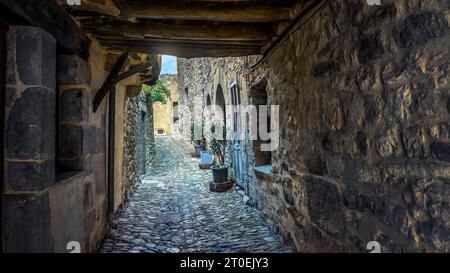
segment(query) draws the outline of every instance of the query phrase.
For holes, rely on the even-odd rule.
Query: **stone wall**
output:
[[[179,134],[179,120],[174,122],[174,103],[179,103],[179,96],[178,79],[177,75],[161,75],[160,79],[165,86],[169,89],[170,95],[167,99],[165,104],[156,101],[153,105],[154,117],[154,128],[155,134],[158,134],[158,130],[163,130],[163,134],[166,135]]]
[[[57,50],[57,43],[53,37],[39,28],[27,26],[10,27],[7,39],[7,72],[5,130],[5,184],[3,190],[3,247],[5,252],[67,252],[67,244],[72,241],[80,242],[81,252],[94,252],[104,236],[108,226],[107,147],[108,96],[103,100],[96,112],[93,112],[93,98],[104,82],[108,74],[108,65],[111,61],[110,54],[102,48],[97,41],[92,40],[88,61],[77,56],[64,54],[62,50]],[[136,97],[128,97],[141,85],[141,76],[135,75],[117,84],[116,101],[116,140],[115,147],[116,161],[114,178],[116,208],[122,203],[132,187],[144,172],[152,156],[152,148],[145,143],[153,143],[152,104],[143,93]],[[124,173],[125,183],[121,180]]]
[[[382,6],[369,6],[366,1],[351,1],[340,0],[329,2],[307,22],[279,46],[258,70],[246,75],[233,76],[235,79],[248,78],[247,84],[240,83],[241,88],[250,90],[257,77],[266,73],[268,104],[280,105],[280,148],[272,154],[272,175],[251,175],[254,164],[251,154],[246,160],[248,190],[253,204],[257,206],[287,242],[294,243],[299,251],[311,252],[337,251],[366,252],[366,243],[376,240],[380,243],[383,252],[446,252],[450,251],[449,184],[449,99],[449,12],[448,1],[439,0],[421,1],[382,1]],[[233,60],[223,59],[217,63],[209,58],[180,61],[180,91],[186,86],[200,94],[199,89],[207,87],[218,78],[226,78],[223,67],[232,67]],[[203,67],[196,77],[191,75],[198,67]],[[220,75],[212,75],[213,71],[219,71]]]
[[[178,85],[180,100],[180,105],[189,109],[189,114],[185,111],[180,111],[180,130],[182,134],[186,139],[190,139],[191,127],[190,127],[193,122],[201,125],[203,118],[203,111],[206,97],[205,92],[212,93],[212,85],[211,80],[213,71],[211,69],[210,58],[189,59],[178,59],[177,62],[179,87]]]
[[[141,180],[142,176],[146,174],[147,169],[153,157],[154,153],[153,116],[153,111],[152,103],[149,97],[141,91],[138,96],[128,96],[126,99],[126,110],[124,120],[125,125],[124,144],[123,148],[124,152],[123,166],[124,170],[124,191],[125,199],[127,199]]]
[[[87,61],[72,55],[57,55],[56,42],[52,36],[38,28],[17,26],[11,27],[8,33],[8,47],[6,119],[6,167],[3,210],[4,244],[4,252],[66,252],[66,246],[69,241],[79,241],[82,251],[91,251],[102,238],[106,223],[106,157],[105,134],[105,106],[100,107],[97,113],[93,113],[90,107],[94,90],[98,88],[105,73],[95,65],[103,60],[97,43],[91,47],[91,58]],[[91,75],[91,68],[97,69],[96,76]]]

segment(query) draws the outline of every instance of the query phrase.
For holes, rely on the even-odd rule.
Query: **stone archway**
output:
[[[227,115],[226,110],[226,104],[225,95],[222,86],[219,84],[217,87],[215,95],[214,114],[215,117],[213,121],[220,122],[225,126],[226,126],[226,119]]]

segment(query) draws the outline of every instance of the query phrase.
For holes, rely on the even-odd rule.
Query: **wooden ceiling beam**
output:
[[[215,40],[195,40],[181,39],[147,38],[144,37],[115,35],[114,36],[108,35],[94,35],[101,42],[121,42],[125,43],[130,42],[144,43],[156,43],[169,44],[192,45],[216,45],[245,46],[257,46],[262,47],[268,43],[264,41],[237,41]]]
[[[268,7],[255,5],[254,4],[245,6],[239,5],[208,5],[192,3],[187,4],[185,3],[174,4],[161,1],[159,4],[155,3],[135,2],[119,6],[122,12],[120,16],[153,19],[157,19],[161,20],[166,19],[189,20],[217,21],[228,22],[275,22],[292,19],[291,8]]]
[[[60,6],[53,0],[23,0],[19,1],[15,0],[0,0],[0,8],[2,16],[8,17],[13,16],[20,19],[22,23],[39,27],[50,33],[67,52],[71,54],[76,54],[84,58],[88,58],[90,40],[74,19]]]
[[[211,40],[207,41],[203,40],[188,40],[170,39],[148,38],[133,37],[115,36],[114,37],[108,36],[94,36],[99,40],[101,44],[108,43],[123,43],[121,44],[129,43],[148,44],[171,45],[191,46],[196,47],[196,46],[203,47],[212,47],[216,46],[219,47],[231,47],[242,46],[246,47],[249,46],[262,48],[261,47],[266,44],[265,42],[255,41],[235,41]]]
[[[83,0],[81,5],[68,5],[67,2],[62,2],[62,5],[65,7],[75,11],[79,11],[90,12],[99,14],[104,15],[114,16],[118,16],[120,15],[120,11],[111,0],[105,0],[105,3],[103,4],[88,0]]]
[[[101,40],[102,45],[107,48],[121,50],[127,50],[141,53],[158,54],[171,55],[184,58],[209,57],[232,57],[252,55],[259,55],[261,51],[261,46],[243,45],[215,44],[196,44],[167,42],[155,42],[121,41],[113,41]]]
[[[174,25],[159,23],[139,22],[137,23],[116,21],[111,23],[104,23],[100,22],[93,25],[83,25],[88,32],[105,35],[112,34],[127,34],[144,36],[148,38],[184,39],[199,40],[215,40],[238,41],[269,41],[274,35],[273,28],[269,25],[242,24],[238,25],[220,25],[216,26],[206,25]]]

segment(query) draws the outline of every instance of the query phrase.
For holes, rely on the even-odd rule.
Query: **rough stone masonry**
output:
[[[450,2],[442,0],[412,1],[382,1],[382,6],[369,6],[365,0],[338,0],[329,2],[279,46],[259,69],[248,72],[244,69],[255,60],[251,58],[199,59],[181,60],[179,70],[181,103],[188,101],[196,115],[202,115],[201,108],[192,106],[194,100],[204,103],[209,95],[214,105],[218,84],[223,88],[227,105],[231,103],[230,86],[233,81],[238,83],[244,105],[250,103],[254,87],[264,81],[263,89],[267,94],[267,104],[280,105],[280,148],[271,154],[272,174],[263,176],[253,170],[256,165],[252,143],[245,140],[244,148],[250,145],[244,158],[247,173],[244,189],[252,201],[270,221],[274,229],[301,251],[312,252],[340,251],[365,252],[368,241],[379,241],[383,252],[450,252],[450,95],[450,33],[449,26]]]

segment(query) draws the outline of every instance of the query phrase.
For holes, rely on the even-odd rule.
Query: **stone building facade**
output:
[[[167,87],[170,92],[170,96],[166,99],[166,103],[156,102],[153,104],[154,118],[154,133],[157,135],[170,135],[179,133],[179,111],[178,107],[179,103],[178,76],[176,75],[165,74],[160,76],[161,82]]]
[[[153,116],[153,104],[150,97],[141,91],[138,96],[130,97],[126,97],[126,114],[124,115],[125,131],[124,136],[123,134],[124,144],[123,174],[124,184],[123,189],[125,190],[124,195],[126,199],[127,199],[146,173],[154,154],[154,138],[153,125],[154,121]]]
[[[448,1],[382,1],[382,6],[369,6],[366,1],[351,1],[339,0],[328,2],[308,20],[304,22],[255,69],[247,69],[260,57],[179,60],[179,71],[181,103],[189,106],[195,116],[204,118],[203,107],[209,102],[217,105],[217,92],[223,91],[226,105],[232,104],[232,87],[237,83],[242,103],[279,105],[280,147],[269,155],[263,155],[252,141],[245,140],[241,143],[245,176],[241,185],[256,206],[286,241],[295,245],[299,251],[312,252],[340,251],[365,252],[369,241],[379,241],[383,252],[450,252],[450,182],[449,93],[449,49],[450,42]],[[182,119],[183,132],[188,133],[187,119]],[[244,122],[240,130],[247,134],[249,124]],[[272,168],[257,168],[268,165]]]
[[[68,242],[79,242],[81,252],[94,252],[108,229],[108,215],[118,208],[108,208],[108,202],[112,200],[119,205],[124,202],[123,196],[112,197],[108,189],[108,169],[115,166],[108,166],[108,96],[100,105],[96,112],[92,111],[95,92],[102,86],[109,73],[108,63],[110,54],[93,39],[90,45],[87,59],[63,52],[53,36],[40,28],[32,26],[9,26],[6,42],[7,48],[5,107],[5,138],[4,179],[2,183],[2,247],[4,252],[68,252]],[[151,102],[141,94],[133,98],[126,96],[143,82],[140,77],[132,77],[116,85],[116,122],[122,123],[127,120],[127,128],[116,126],[115,151],[123,150],[128,159],[123,169],[136,168],[136,174],[142,175],[151,157],[151,149],[144,155],[132,145],[135,138],[146,138],[138,143],[152,139],[152,130],[144,131],[152,125]],[[125,183],[121,183],[119,176],[114,176],[115,192],[127,192],[129,187],[137,181],[134,175]],[[143,110],[149,112],[143,124],[137,125],[131,121],[138,118]],[[127,110],[121,105],[119,96],[127,97]],[[125,147],[123,141],[124,131],[128,135]],[[145,164],[140,164],[142,158]]]

